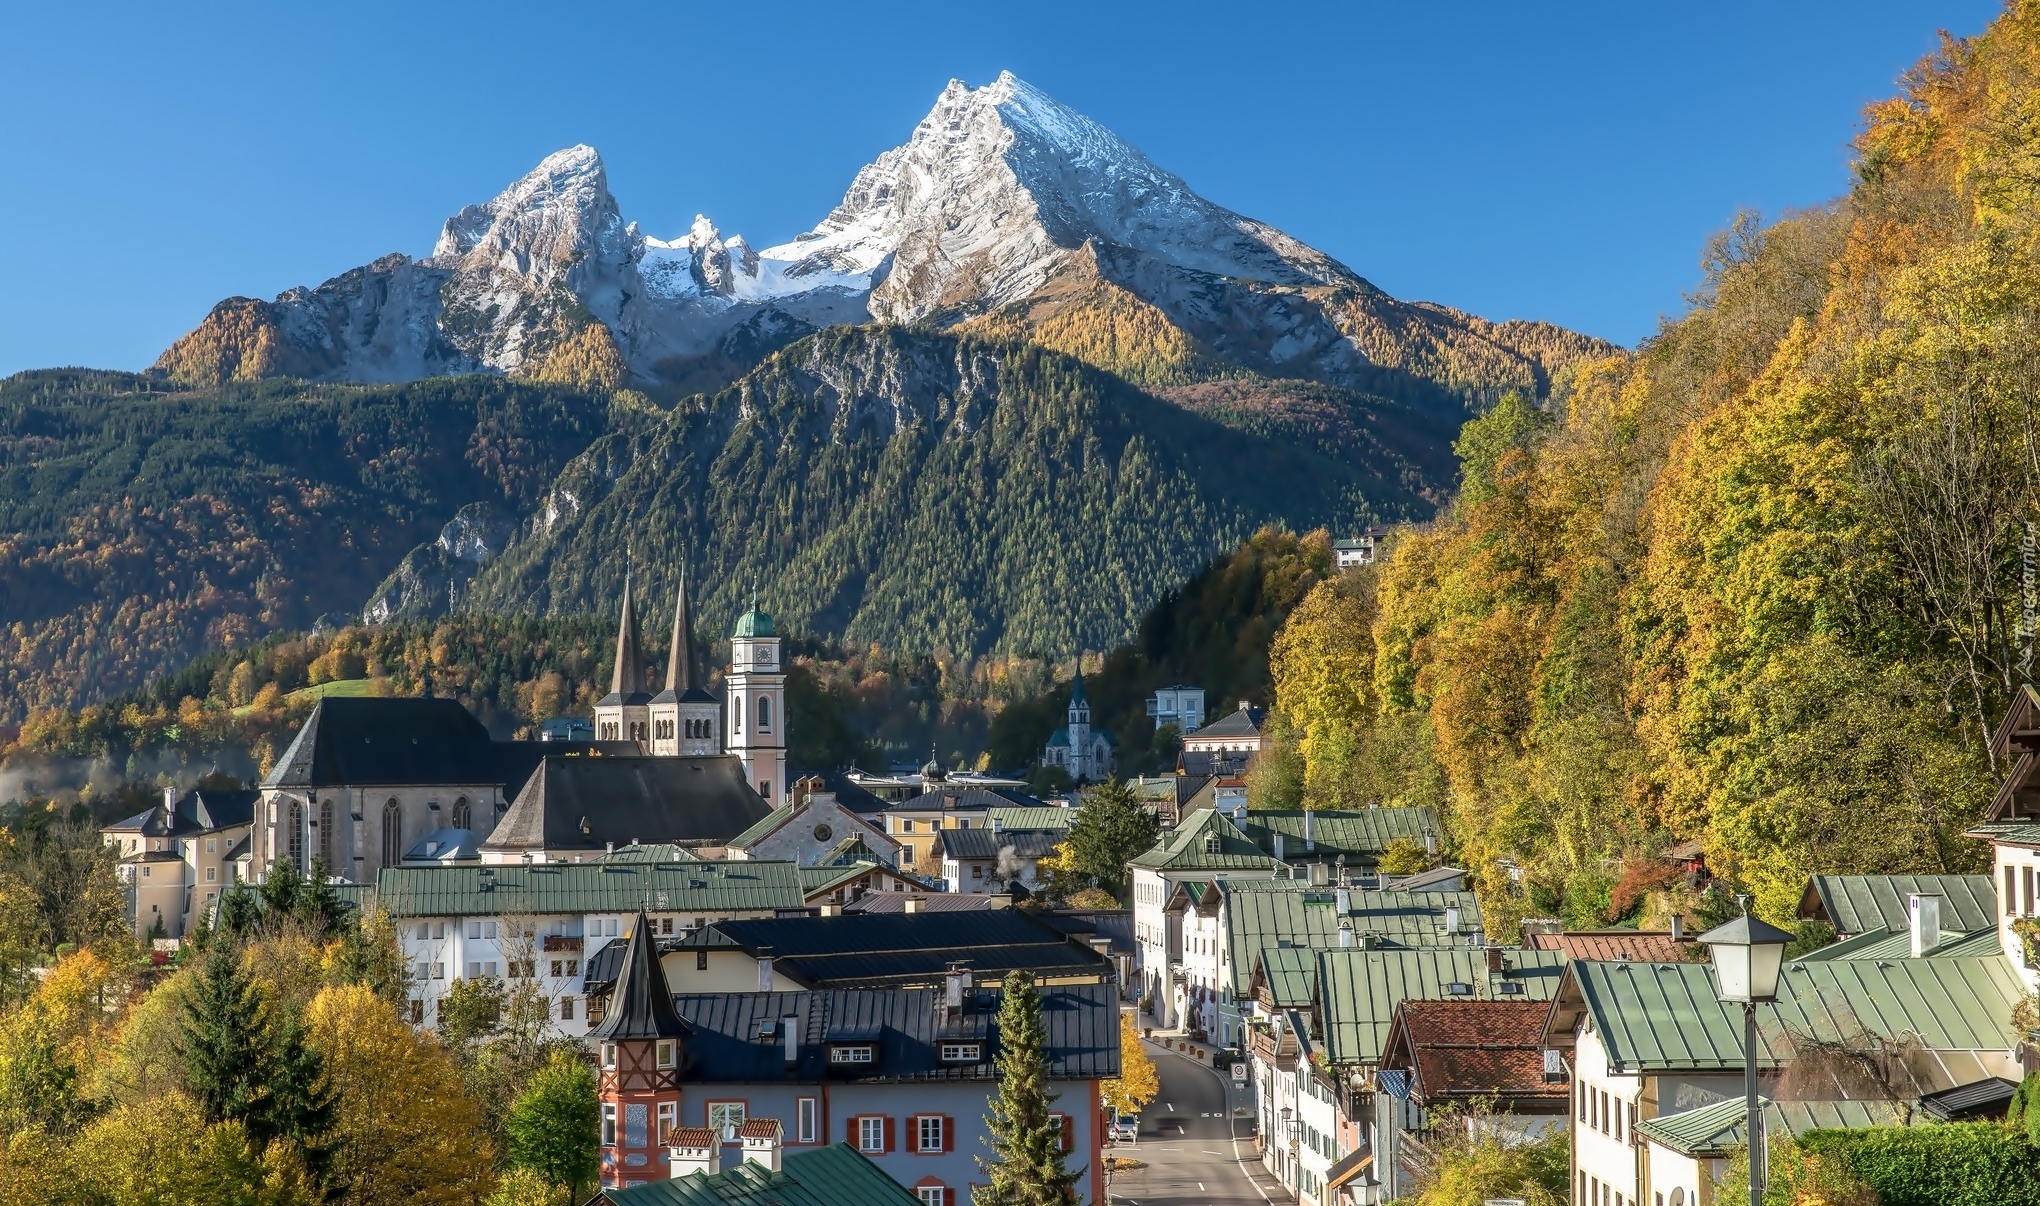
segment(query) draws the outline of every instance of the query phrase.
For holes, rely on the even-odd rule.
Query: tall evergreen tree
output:
[[[314,1178],[322,1178],[328,1161],[325,1140],[334,1125],[336,1100],[325,1082],[323,1063],[318,1053],[306,1043],[303,1026],[297,1016],[286,1016],[268,1037],[267,1067],[267,1094],[258,1113],[249,1120],[248,1132],[258,1147],[276,1139],[288,1143]]]
[[[346,907],[330,882],[331,872],[322,856],[315,856],[305,881],[299,889],[295,903],[295,914],[308,924],[321,932],[330,933],[340,928],[346,919]]]
[[[219,903],[217,931],[230,939],[245,933],[254,926],[259,919],[261,908],[259,899],[254,890],[237,876],[222,896]]]
[[[271,865],[263,882],[258,890],[264,915],[271,918],[279,918],[293,914],[297,910],[300,898],[306,888],[304,878],[287,858],[278,857]]]
[[[1006,977],[998,1020],[999,1052],[996,1063],[999,1087],[986,1120],[995,1159],[978,1161],[989,1182],[972,1190],[973,1206],[1073,1206],[1082,1169],[1072,1172],[1064,1166],[1062,1133],[1050,1109],[1055,1097],[1049,1090],[1047,1035],[1040,995],[1031,975],[1017,970]]]
[[[1124,781],[1115,778],[1086,791],[1067,838],[1073,869],[1100,887],[1123,899],[1128,881],[1127,862],[1153,846],[1159,836],[1159,823],[1154,813],[1145,808]]]
[[[261,997],[240,966],[238,952],[230,942],[214,941],[183,999],[183,1015],[175,1041],[176,1050],[184,1062],[187,1086],[210,1122],[235,1121],[250,1123],[265,1108],[267,1036]]]

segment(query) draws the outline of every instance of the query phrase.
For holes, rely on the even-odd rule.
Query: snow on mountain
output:
[[[673,238],[650,237],[623,218],[598,152],[584,144],[555,152],[492,199],[448,218],[429,258],[387,257],[311,290],[296,289],[269,303],[233,299],[159,361],[164,371],[191,379],[254,371],[357,380],[396,380],[443,370],[568,375],[617,356],[634,379],[694,387],[809,330],[834,323],[969,318],[1042,294],[1044,284],[1099,279],[1157,308],[1212,353],[1271,374],[1362,385],[1373,365],[1403,365],[1432,380],[1456,379],[1464,351],[1440,350],[1472,339],[1477,359],[1521,360],[1520,349],[1496,344],[1493,325],[1441,308],[1395,302],[1334,260],[1277,230],[1212,203],[1103,126],[1006,72],[982,88],[951,81],[909,139],[859,170],[840,202],[816,227],[783,244],[758,250],[702,215]],[[599,324],[615,354],[590,348],[588,327]]]

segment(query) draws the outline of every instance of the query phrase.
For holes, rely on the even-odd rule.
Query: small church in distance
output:
[[[755,604],[736,623],[731,636],[731,666],[725,680],[727,735],[719,732],[725,709],[703,686],[704,678],[694,661],[692,620],[683,573],[675,610],[665,689],[654,696],[644,680],[641,637],[630,576],[626,575],[611,691],[594,705],[594,728],[597,741],[630,741],[653,757],[703,756],[726,752],[738,758],[745,778],[771,808],[785,803],[789,792],[785,730],[785,676],[774,621]]]
[[[1043,765],[1061,769],[1075,782],[1096,782],[1110,777],[1116,765],[1116,742],[1109,732],[1094,727],[1080,668],[1075,678],[1067,711],[1066,725],[1052,734],[1044,750]]]

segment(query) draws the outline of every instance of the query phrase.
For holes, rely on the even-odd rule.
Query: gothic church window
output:
[[[333,832],[333,806],[330,799],[320,802],[318,821],[319,833],[317,845],[320,857],[329,873],[334,865]]]
[[[403,824],[401,808],[397,798],[391,797],[385,804],[382,817],[383,835],[383,854],[382,865],[387,866],[399,866],[402,862],[404,851],[402,833]]]
[[[460,797],[455,802],[452,809],[452,828],[467,830],[472,828],[472,814],[470,804],[466,797]]]
[[[761,697],[758,701],[758,727],[761,732],[769,732],[771,728],[771,701],[769,697]]]
[[[302,869],[304,865],[304,812],[302,807],[297,801],[292,801],[288,815],[289,831],[287,841],[287,857],[294,868]]]

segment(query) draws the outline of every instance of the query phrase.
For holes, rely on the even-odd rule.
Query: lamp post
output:
[[[1750,1156],[1749,1206],[1762,1206],[1767,1171],[1761,1107],[1758,1098],[1756,1005],[1775,1002],[1784,951],[1793,936],[1750,915],[1750,896],[1738,897],[1744,915],[1701,935],[1698,940],[1708,946],[1715,974],[1717,995],[1722,1002],[1742,1004],[1744,1019],[1746,1126]]]

